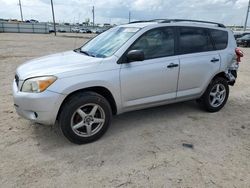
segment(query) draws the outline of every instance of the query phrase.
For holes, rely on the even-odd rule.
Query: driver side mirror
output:
[[[145,59],[144,52],[141,50],[132,50],[128,52],[127,55],[128,62],[139,61],[143,61]]]

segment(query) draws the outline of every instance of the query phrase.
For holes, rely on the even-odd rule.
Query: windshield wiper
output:
[[[82,53],[88,56],[95,57],[94,55],[89,53],[88,51],[84,51],[79,48],[74,50],[76,52]]]
[[[79,50],[79,52],[84,54],[88,56],[92,56],[89,52],[85,51]]]

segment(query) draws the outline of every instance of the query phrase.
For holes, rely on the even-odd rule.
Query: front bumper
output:
[[[19,115],[27,119],[38,123],[51,125],[55,123],[58,111],[65,97],[65,95],[46,90],[44,92],[38,93],[32,93],[20,92],[18,89],[16,82],[14,80],[12,89],[13,89],[14,106],[18,114]]]

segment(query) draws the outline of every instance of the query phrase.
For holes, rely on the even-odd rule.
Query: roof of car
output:
[[[200,26],[217,27],[222,28],[226,28],[223,24],[215,22],[206,21],[198,20],[197,20],[179,19],[156,19],[154,20],[138,21],[127,23],[129,24],[120,25],[123,27],[134,27],[141,28],[146,27],[150,25],[162,24],[173,25],[185,25]]]

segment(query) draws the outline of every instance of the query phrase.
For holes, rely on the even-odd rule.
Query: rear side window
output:
[[[206,30],[202,28],[198,28],[194,27],[195,28],[180,28],[179,43],[180,50],[181,54],[195,53],[209,51],[213,50],[213,46],[209,36]]]
[[[211,29],[210,28],[210,32],[212,39],[213,39],[216,50],[221,50],[226,48],[228,43],[228,32],[226,31]]]

